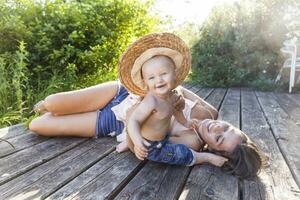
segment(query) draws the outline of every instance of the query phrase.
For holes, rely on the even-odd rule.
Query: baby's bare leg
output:
[[[55,115],[64,115],[68,114],[88,112],[97,110],[103,107],[109,103],[116,94],[118,90],[118,85],[117,81],[111,81],[94,86],[74,91],[64,92],[53,94],[46,97],[42,105],[46,111],[48,111]]]
[[[185,130],[187,131],[183,131],[177,134],[179,136],[171,136],[170,135],[169,140],[171,143],[182,144],[183,144],[192,149],[195,151],[200,151],[201,147],[201,144],[198,138],[194,132],[193,130]]]
[[[96,111],[92,112],[82,113],[77,114],[58,116],[54,116],[49,112],[35,119],[30,123],[29,128],[32,131],[36,132],[41,135],[48,136],[72,136],[87,137],[91,137],[95,136],[96,130],[96,126],[97,112]]]

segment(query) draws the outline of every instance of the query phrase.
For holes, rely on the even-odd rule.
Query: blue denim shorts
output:
[[[124,123],[116,119],[116,117],[114,113],[111,109],[113,107],[121,103],[129,94],[125,87],[120,84],[119,85],[119,89],[116,95],[111,101],[111,102],[107,104],[104,108],[100,109],[97,114],[96,127],[96,137],[113,136],[115,136],[121,134],[124,128]]]
[[[168,135],[166,138],[160,141],[152,141],[146,140],[151,144],[148,148],[148,154],[147,159],[152,161],[166,163],[170,164],[179,165],[192,166],[195,162],[195,158],[193,153],[191,149],[190,149],[186,146],[182,144],[176,144],[168,142]]]

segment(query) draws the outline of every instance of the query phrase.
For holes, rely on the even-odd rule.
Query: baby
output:
[[[190,67],[190,60],[189,51],[183,51],[187,48],[184,43],[172,34],[163,34],[153,38],[146,38],[146,42],[149,48],[143,46],[143,38],[135,43],[124,53],[119,65],[119,76],[122,83],[130,92],[143,96],[141,102],[132,108],[127,114],[127,131],[128,135],[127,140],[130,150],[134,152],[137,158],[143,160],[146,158],[153,161],[189,166],[207,162],[217,166],[222,166],[227,159],[211,153],[201,152],[196,152],[182,144],[171,143],[168,141],[171,118],[174,114],[175,119],[187,127],[194,127],[193,123],[185,119],[181,110],[174,109],[174,96],[173,89],[177,87],[187,75]],[[134,58],[135,55],[129,55],[138,53],[140,43],[144,51],[139,56]],[[136,52],[131,52],[132,48]],[[125,59],[134,59],[129,61]],[[165,47],[170,46],[170,48]]]
[[[175,81],[175,74],[174,65],[171,59],[165,56],[155,56],[144,63],[142,67],[142,75],[148,89],[148,93],[139,104],[128,113],[128,121],[127,130],[129,135],[128,140],[129,147],[135,154],[138,158],[142,160],[146,157],[150,160],[154,161],[180,165],[192,165],[207,162],[217,166],[222,166],[226,159],[217,155],[209,153],[196,152],[182,144],[173,144],[168,142],[168,135],[171,117],[173,114],[176,120],[187,127],[192,127],[194,126],[192,122],[185,119],[182,112],[177,110],[173,107],[174,101],[174,95],[172,91]]]

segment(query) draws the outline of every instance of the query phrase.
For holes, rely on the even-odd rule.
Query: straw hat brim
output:
[[[144,63],[137,64],[136,61],[143,53],[150,49],[152,49],[151,56],[162,55],[161,49],[168,49],[179,52],[182,55],[181,64],[178,64],[178,55],[173,57],[174,53],[163,54],[169,57],[174,61],[175,65],[175,70],[176,78],[175,87],[182,83],[188,74],[191,66],[191,57],[189,49],[185,43],[177,36],[173,34],[169,33],[154,33],[145,36],[136,41],[128,47],[119,60],[119,64],[118,75],[121,82],[128,91],[134,94],[141,96],[145,96],[147,93],[147,89],[140,84],[138,80],[140,80],[141,73],[136,70],[137,68],[141,70],[142,64]],[[135,73],[132,73],[133,69],[133,66],[135,66]]]

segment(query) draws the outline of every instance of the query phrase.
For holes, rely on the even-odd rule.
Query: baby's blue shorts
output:
[[[166,138],[160,141],[152,141],[146,140],[151,144],[148,148],[148,154],[147,159],[152,161],[165,163],[177,165],[192,166],[195,162],[195,158],[193,152],[186,146],[182,144],[176,144],[168,142],[168,135]]]
[[[100,109],[97,114],[96,127],[96,137],[113,136],[115,136],[121,134],[124,128],[124,123],[116,119],[116,117],[114,113],[111,109],[113,107],[121,103],[129,94],[127,90],[126,90],[124,86],[120,85],[118,91],[116,95],[111,101],[111,102],[107,104],[104,108]]]

